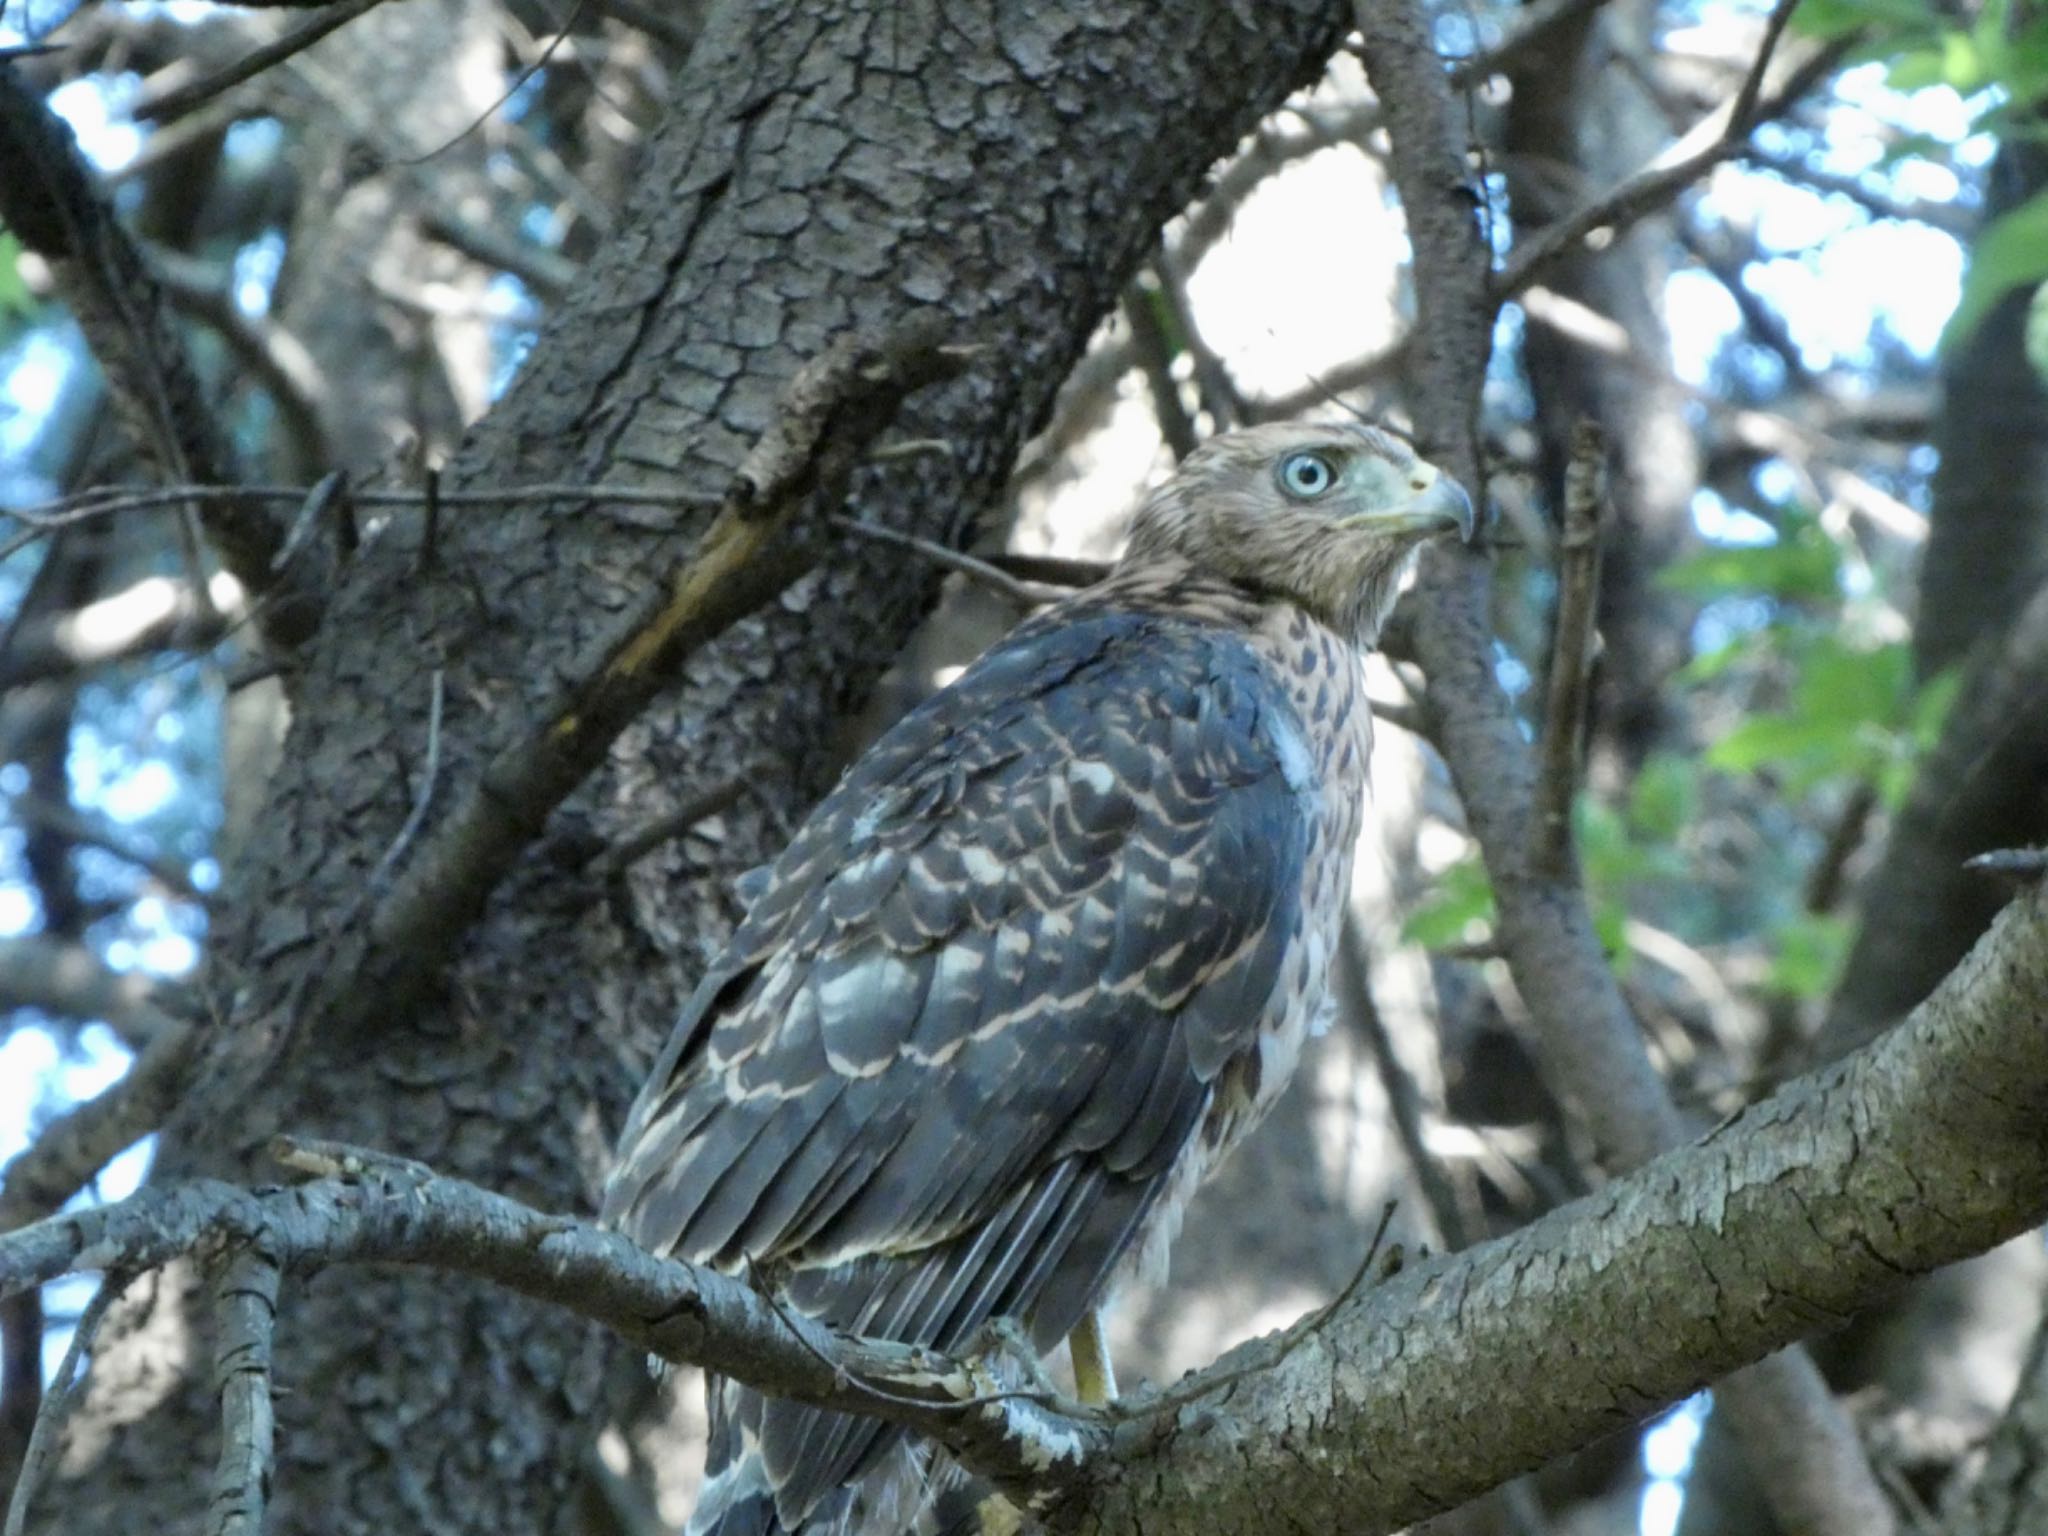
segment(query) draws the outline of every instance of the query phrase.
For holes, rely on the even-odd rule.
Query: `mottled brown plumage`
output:
[[[1374,640],[1419,542],[1472,524],[1465,495],[1388,435],[1357,427],[1272,425],[1205,443],[1137,512],[1127,553],[1106,580],[1025,624],[878,741],[818,808],[772,868],[734,939],[692,997],[625,1127],[603,1217],[651,1249],[728,1268],[757,1263],[790,1305],[851,1330],[955,1348],[994,1315],[1020,1318],[1041,1351],[1054,1346],[1133,1269],[1159,1261],[1200,1178],[1269,1106],[1322,1018],[1372,737],[1357,655]],[[947,1487],[893,1429],[715,1384],[708,1479],[692,1532],[900,1532]]]

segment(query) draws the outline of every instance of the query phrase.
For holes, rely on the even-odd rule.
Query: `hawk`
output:
[[[1137,509],[1125,554],[1101,582],[1030,619],[897,724],[852,766],[761,880],[744,921],[690,999],[628,1118],[605,1195],[602,1218],[650,1250],[733,1271],[753,1264],[783,1304],[848,1331],[955,1350],[993,1318],[1015,1319],[1041,1353],[1070,1337],[1078,1387],[1098,1399],[1112,1391],[1098,1311],[1124,1276],[1158,1266],[1201,1179],[1270,1106],[1331,1007],[1326,986],[1357,838],[1372,729],[1359,669],[1422,542],[1474,528],[1466,492],[1391,435],[1366,427],[1275,423],[1212,438]],[[707,1477],[689,1530],[697,1536],[889,1536],[914,1527],[952,1476],[890,1425],[772,1400],[732,1382],[713,1381]]]

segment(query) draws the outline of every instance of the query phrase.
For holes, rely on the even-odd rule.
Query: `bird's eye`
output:
[[[1279,484],[1289,496],[1303,500],[1315,499],[1328,492],[1336,483],[1336,471],[1330,459],[1322,454],[1304,451],[1291,454],[1281,461],[1278,470]]]

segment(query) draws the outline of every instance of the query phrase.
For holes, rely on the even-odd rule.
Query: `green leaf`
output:
[[[1991,222],[1978,237],[1963,281],[1961,297],[1941,340],[1941,350],[1950,354],[1967,343],[1998,303],[2014,288],[2048,279],[2048,191],[2042,192]]]
[[[1841,721],[1784,714],[1768,714],[1752,718],[1711,745],[1704,756],[1708,766],[1730,773],[1750,772],[1764,766],[1821,756],[1836,757],[1854,736],[1854,729]]]
[[[1938,740],[1949,712],[1958,696],[1962,679],[1960,665],[1946,669],[1922,684],[1914,695],[1907,725],[1910,742],[1915,751],[1924,753],[1931,750]]]
[[[1739,634],[1721,646],[1692,658],[1675,675],[1675,681],[1684,687],[1712,681],[1737,664],[1760,657],[1771,649],[1772,630],[1760,629]]]
[[[1673,841],[1694,815],[1697,795],[1697,765],[1694,759],[1671,752],[1652,753],[1639,771],[1631,791],[1628,819],[1634,832],[1643,837],[1668,842]]]
[[[1626,976],[1633,962],[1633,953],[1626,940],[1627,911],[1619,902],[1602,902],[1597,904],[1593,912],[1593,925],[1611,968],[1617,976]]]
[[[1888,169],[1909,158],[1944,160],[1951,146],[1929,133],[1904,134],[1886,146],[1877,165]]]
[[[1832,599],[1839,596],[1840,553],[1812,515],[1789,510],[1782,519],[1778,541],[1766,545],[1713,548],[1667,566],[1658,574],[1657,584],[1669,590],[1704,599],[1734,595],[1764,594],[1793,599]]]
[[[2044,386],[2048,386],[2048,282],[2037,288],[2029,305],[2024,334],[2025,355],[2030,366]]]
[[[1793,29],[1807,36],[1830,39],[1849,35],[1874,24],[1889,30],[1915,30],[1929,28],[1934,22],[1933,12],[1920,0],[1802,0],[1790,19]]]
[[[1779,928],[1773,936],[1775,952],[1768,976],[1769,988],[1803,1001],[1826,996],[1832,989],[1848,952],[1852,929],[1847,919],[1833,915],[1804,913]]]
[[[1812,649],[1802,666],[1794,697],[1797,714],[1816,721],[1833,721],[1846,725],[1903,723],[1912,688],[1910,652],[1904,642],[1882,645],[1870,650],[1853,650],[1830,636]]]
[[[35,301],[19,271],[19,259],[22,248],[18,240],[5,230],[0,230],[0,318],[30,313],[35,307]]]
[[[1890,64],[1886,74],[1886,84],[1895,91],[1907,93],[1947,83],[1948,57],[1944,42],[1953,41],[1952,37],[1922,47],[1914,48],[1896,56]]]
[[[1404,939],[1434,949],[1468,941],[1475,924],[1491,925],[1495,916],[1494,897],[1483,865],[1476,856],[1470,856],[1444,870],[1437,878],[1436,890],[1410,914],[1403,927]]]

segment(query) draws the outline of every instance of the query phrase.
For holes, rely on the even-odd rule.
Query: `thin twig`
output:
[[[650,822],[627,837],[596,852],[588,866],[594,874],[608,878],[626,870],[650,852],[737,803],[757,781],[767,765],[755,762],[738,774],[715,785],[688,800],[669,813]]]
[[[1847,49],[1846,41],[1824,46],[1789,71],[1782,83],[1765,96],[1761,82],[1772,53],[1769,46],[1761,53],[1737,100],[1706,114],[1675,143],[1607,193],[1543,228],[1517,246],[1492,282],[1496,298],[1510,298],[1535,281],[1544,268],[1599,229],[1621,230],[1665,205],[1724,160],[1741,153],[1756,122],[1779,113],[1834,69]],[[1790,0],[1780,0],[1778,12],[1786,11]]]
[[[379,861],[366,885],[366,895],[380,891],[391,873],[405,856],[424,824],[439,777],[445,673],[437,667],[432,674],[424,763],[415,788],[414,800],[405,822]]]
[[[278,38],[251,51],[243,57],[204,77],[143,97],[131,113],[139,121],[169,123],[300,52],[367,12],[383,0],[345,0],[299,24]]]
[[[30,793],[15,794],[0,802],[14,820],[52,835],[65,842],[94,847],[145,872],[149,877],[183,899],[204,904],[210,899],[193,881],[189,864],[175,857],[146,851],[120,830],[100,818]]]
[[[241,499],[302,505],[317,486],[263,484],[259,485],[185,484],[146,488],[103,487],[24,507],[0,509],[0,513],[39,528],[53,528],[89,518],[174,505],[182,501]],[[716,507],[723,498],[698,492],[597,484],[534,483],[438,493],[442,506],[496,506],[578,501],[686,509]],[[365,507],[423,507],[429,494],[423,489],[375,488],[352,489],[350,500]]]
[[[73,1326],[72,1336],[55,1374],[45,1390],[20,1471],[10,1497],[4,1527],[4,1536],[21,1536],[33,1497],[54,1461],[61,1435],[85,1378],[87,1358],[109,1310],[125,1290],[133,1272],[111,1268]]]
[[[1778,0],[1767,20],[1758,52],[1734,100],[1730,112],[1728,134],[1745,136],[1754,124],[1767,72],[1780,39],[1799,0]]]
[[[557,51],[568,39],[581,20],[589,0],[575,0],[568,15],[558,30],[504,90],[500,96],[462,129],[434,148],[416,155],[393,158],[390,163],[401,167],[414,168],[425,165],[459,144],[484,125],[548,65]]]
[[[1598,426],[1583,420],[1573,430],[1565,479],[1560,535],[1557,609],[1535,795],[1535,868],[1557,878],[1566,878],[1573,862],[1572,812],[1578,785],[1580,748],[1587,714],[1591,662],[1597,614],[1602,512],[1605,501],[1605,442]]]
[[[1156,279],[1149,285],[1141,275],[1128,283],[1121,300],[1121,311],[1132,336],[1132,345],[1146,383],[1159,430],[1176,461],[1186,458],[1199,445],[1194,423],[1180,399],[1179,386],[1172,374],[1173,346],[1161,322],[1156,306],[1163,301]]]
[[[0,1232],[10,1231],[47,1216],[85,1187],[116,1154],[164,1124],[182,1095],[198,1053],[201,1032],[187,1022],[168,1021],[123,1077],[93,1098],[75,1105],[44,1127],[32,1143],[5,1166],[0,1191]]]
[[[272,572],[280,571],[293,557],[335,505],[336,501],[347,495],[347,478],[345,470],[333,470],[317,482],[308,493],[300,510],[294,517],[278,554],[272,562]]]
[[[1001,573],[1028,585],[1038,585],[1056,592],[1062,597],[1096,584],[1105,578],[1112,568],[1109,562],[1078,558],[1008,552],[990,553],[983,562]]]
[[[941,567],[967,576],[1024,609],[1061,601],[1075,589],[1068,586],[1021,579],[988,561],[924,538],[844,514],[833,515],[833,525],[864,537],[911,551]]]
[[[1452,1252],[1468,1247],[1475,1236],[1465,1218],[1464,1207],[1440,1160],[1429,1148],[1422,1091],[1395,1049],[1393,1039],[1369,989],[1365,937],[1355,918],[1347,912],[1337,957],[1352,995],[1349,1009],[1363,1030],[1390,1105],[1392,1121],[1441,1243]]]

